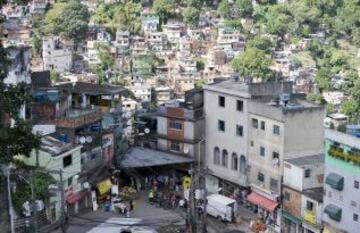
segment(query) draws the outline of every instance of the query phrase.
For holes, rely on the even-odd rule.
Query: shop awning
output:
[[[326,177],[325,183],[329,185],[333,188],[337,190],[343,190],[344,182],[344,177],[335,173],[329,173]]]
[[[180,155],[166,152],[162,151],[139,147],[136,147],[132,149],[121,158],[118,161],[120,168],[138,168],[147,167],[162,166],[180,164],[191,163],[195,161],[194,159],[185,155]]]
[[[253,192],[247,196],[247,200],[251,203],[255,205],[257,205],[261,208],[269,212],[273,212],[277,207],[279,205],[278,202],[274,201],[262,196],[261,195],[256,193],[257,192]]]
[[[296,224],[299,225],[302,223],[302,220],[299,218],[285,211],[282,211],[282,216],[287,219]]]
[[[324,214],[325,212],[329,217],[330,218],[334,220],[339,222],[341,219],[342,214],[342,210],[341,208],[337,206],[332,204],[328,204],[325,208],[324,210]]]
[[[77,192],[79,193],[74,193],[67,196],[66,198],[66,202],[72,205],[73,204],[74,204],[80,200],[81,200],[84,195],[82,192]]]
[[[100,195],[102,195],[108,192],[112,187],[112,183],[110,179],[107,179],[103,181],[98,184],[97,187]]]

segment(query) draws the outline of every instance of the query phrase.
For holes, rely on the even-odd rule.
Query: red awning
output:
[[[254,192],[253,192],[247,196],[247,200],[251,203],[255,205],[257,205],[261,208],[269,212],[273,212],[277,207],[280,204],[275,201],[269,199]]]
[[[70,204],[74,204],[83,198],[84,194],[83,195],[80,191],[79,193],[75,193],[70,195],[66,197],[66,201]]]

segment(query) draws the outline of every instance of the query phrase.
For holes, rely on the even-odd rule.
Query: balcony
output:
[[[328,151],[328,155],[335,158],[343,160],[347,162],[349,162],[355,165],[360,166],[360,155],[357,153],[352,151],[344,152],[344,150],[340,148],[336,147],[331,147]]]
[[[93,108],[79,109],[71,109],[67,112],[66,116],[56,118],[56,123],[57,127],[70,128],[77,128],[94,123],[100,120],[101,120],[102,113],[101,115],[101,109],[100,109],[96,107],[91,107]]]
[[[316,213],[312,211],[308,210],[304,210],[303,219],[304,221],[313,225],[316,225],[317,223]]]

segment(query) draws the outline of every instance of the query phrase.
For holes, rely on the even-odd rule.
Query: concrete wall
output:
[[[301,112],[287,112],[286,117],[285,127],[286,127],[284,144],[285,142],[285,158],[299,157],[305,155],[312,155],[321,153],[323,150],[324,134],[323,121],[325,117],[325,112],[324,108],[318,109],[305,110]]]
[[[295,189],[301,191],[303,186],[303,177],[304,177],[303,173],[303,169],[293,165],[285,161],[284,164],[284,168],[283,172],[284,176],[283,184]]]
[[[246,113],[248,108],[247,99],[205,90],[204,93],[204,108],[206,123],[205,121],[206,141],[206,164],[216,176],[240,185],[247,186],[247,180],[245,174],[241,174],[239,170],[235,171],[231,169],[231,161],[230,161],[232,153],[236,153],[239,157],[243,154],[246,158],[246,162],[248,160],[247,139],[248,126]],[[226,149],[228,153],[229,160],[228,162],[229,166],[227,168],[214,164],[214,149],[217,145],[221,150]],[[243,112],[237,111],[236,106],[236,100],[244,100]],[[243,125],[243,137],[236,136],[236,125]],[[218,131],[218,120],[222,120],[225,121],[225,132]],[[218,104],[218,99],[220,95],[225,96],[225,107],[220,107]]]

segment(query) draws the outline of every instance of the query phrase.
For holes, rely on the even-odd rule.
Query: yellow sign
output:
[[[186,176],[183,178],[182,186],[183,184],[183,189],[185,190],[190,188],[190,185],[191,181],[190,177]]]
[[[315,225],[316,223],[316,214],[314,212],[307,210],[304,211],[304,215],[303,217],[306,222],[310,223]]]
[[[110,179],[107,179],[103,181],[98,184],[97,187],[99,191],[99,194],[102,195],[109,191],[112,187],[112,184]]]

